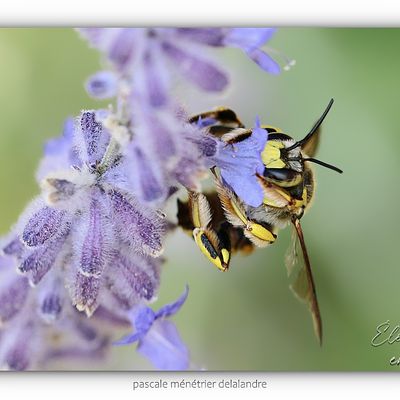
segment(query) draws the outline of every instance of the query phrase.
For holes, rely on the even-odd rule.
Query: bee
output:
[[[196,244],[209,261],[222,271],[228,271],[232,253],[239,252],[247,254],[257,247],[264,247],[274,243],[277,238],[278,231],[290,223],[293,227],[292,244],[286,256],[286,264],[291,282],[290,287],[296,296],[307,304],[311,313],[315,333],[320,345],[322,341],[322,323],[312,271],[300,221],[305,212],[309,209],[315,193],[315,177],[310,163],[315,163],[341,173],[339,168],[314,158],[320,138],[320,127],[334,102],[332,98],[324,112],[304,138],[297,141],[278,128],[266,125],[260,125],[269,135],[261,155],[264,170],[262,174],[256,174],[256,178],[263,189],[263,203],[257,207],[246,204],[223,179],[217,165],[211,168],[215,189],[207,193],[188,191],[188,200],[185,202],[178,200],[178,225],[192,234]],[[222,141],[228,146],[232,146],[251,137],[254,129],[246,129],[234,111],[227,108],[219,108],[215,110],[196,115],[190,118],[189,123],[198,123],[206,120],[211,122],[207,127],[207,133]]]

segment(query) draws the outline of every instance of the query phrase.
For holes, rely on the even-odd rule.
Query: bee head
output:
[[[334,166],[319,160],[312,157],[303,157],[300,150],[303,150],[303,152],[307,153],[307,149],[314,140],[317,140],[317,133],[319,128],[327,115],[333,104],[334,100],[332,98],[322,115],[311,129],[304,138],[286,147],[285,148],[282,153],[285,158],[290,162],[300,162],[302,166],[304,162],[312,162],[320,165],[340,173],[344,172],[342,170]],[[297,150],[299,154],[294,153]]]
[[[332,98],[324,112],[315,124],[303,139],[296,141],[291,137],[281,132],[275,128],[269,127],[264,128],[268,131],[268,140],[262,154],[262,159],[265,166],[264,177],[273,181],[281,186],[291,187],[296,185],[301,182],[305,162],[313,162],[340,173],[343,171],[336,167],[311,157],[307,156],[308,150],[315,147],[318,140],[318,129],[328,113],[333,103]]]

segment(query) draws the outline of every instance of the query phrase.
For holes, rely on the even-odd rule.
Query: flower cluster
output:
[[[177,99],[171,97],[172,79],[182,77],[208,93],[222,90],[229,84],[226,72],[205,55],[206,47],[237,47],[266,71],[277,74],[281,67],[261,48],[275,32],[270,28],[87,28],[79,30],[90,44],[104,53],[112,69],[98,72],[89,79],[86,86],[89,94],[97,98],[116,98],[116,103],[107,110],[84,110],[76,119],[67,119],[61,136],[47,142],[36,176],[42,192],[28,206],[8,236],[1,241],[0,274],[0,365],[15,370],[43,368],[48,362],[60,357],[100,358],[115,340],[116,328],[125,329],[132,325],[133,333],[115,344],[138,343],[137,350],[160,369],[186,369],[190,365],[189,352],[172,322],[165,320],[177,312],[186,300],[188,290],[175,302],[154,311],[148,306],[157,298],[164,238],[172,224],[163,212],[168,198],[182,186],[192,190],[198,190],[200,180],[211,165],[219,166],[223,178],[249,205],[257,205],[262,195],[253,177],[260,167],[260,154],[266,140],[265,131],[256,126],[251,139],[238,144],[234,152],[220,141],[207,135],[200,125],[189,125]],[[235,185],[238,175],[245,186]]]

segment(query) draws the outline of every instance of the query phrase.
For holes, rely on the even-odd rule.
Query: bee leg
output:
[[[189,210],[194,227],[193,232],[194,240],[201,251],[216,267],[222,271],[226,271],[229,267],[230,255],[230,247],[226,239],[222,234],[218,234],[211,226],[211,213],[210,206],[206,197],[201,193],[193,192],[189,192]]]
[[[271,227],[265,223],[250,221],[248,221],[246,227],[243,228],[245,237],[246,237],[254,244],[258,247],[265,247],[275,242],[277,235],[273,231]]]
[[[231,225],[243,229],[244,236],[247,238],[254,244],[259,247],[264,247],[272,243],[276,240],[277,236],[273,231],[273,227],[268,224],[260,221],[255,221],[248,218],[246,211],[242,203],[232,191],[221,183],[221,181],[218,176],[214,172],[217,192],[227,220]]]

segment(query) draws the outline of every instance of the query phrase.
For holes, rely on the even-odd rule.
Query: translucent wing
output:
[[[315,132],[309,139],[308,141],[304,143],[301,147],[302,150],[307,156],[312,157],[315,155],[318,149],[321,133],[321,127],[319,127]]]
[[[290,288],[299,300],[306,303],[310,310],[313,321],[314,331],[320,344],[322,344],[322,323],[317,298],[314,281],[312,274],[311,267],[306,247],[300,222],[296,217],[292,220],[294,228],[292,235],[292,244],[286,255],[286,263],[288,271],[288,274],[291,280]]]

